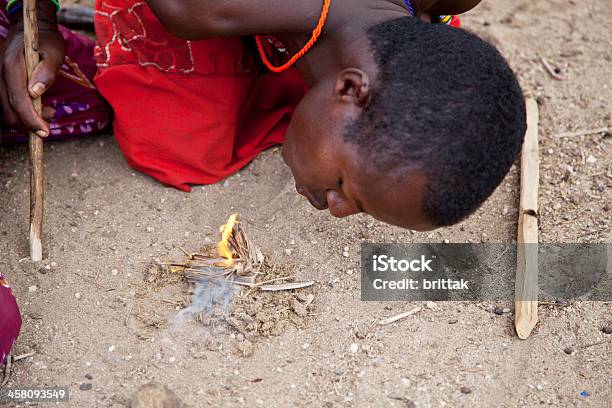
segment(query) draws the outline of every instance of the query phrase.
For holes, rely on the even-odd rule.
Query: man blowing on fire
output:
[[[478,208],[501,182],[518,156],[526,128],[524,98],[513,72],[494,47],[458,27],[459,21],[454,15],[475,7],[479,0],[148,0],[96,0],[97,47],[92,51],[99,70],[92,83],[114,110],[114,132],[130,165],[169,185],[188,191],[191,185],[214,183],[238,171],[264,149],[284,141],[283,156],[295,178],[297,190],[316,207],[340,218],[363,212],[390,224],[421,231],[458,223]],[[86,41],[75,50],[74,33],[57,27],[57,0],[38,0],[42,62],[27,85],[23,61],[22,15],[19,0],[8,1],[10,25],[4,44],[0,91],[5,127],[28,129],[53,137],[89,133],[103,126],[104,119],[93,119],[95,102],[79,104],[79,95],[63,95],[58,76],[82,63]],[[35,114],[29,97],[45,94],[49,122]]]

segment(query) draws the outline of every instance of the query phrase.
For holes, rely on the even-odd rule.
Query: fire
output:
[[[219,257],[220,256],[224,258],[230,263],[234,263],[235,253],[231,248],[229,243],[229,239],[237,222],[238,215],[237,213],[230,216],[226,224],[221,227],[220,230],[222,237],[221,241],[217,245]]]

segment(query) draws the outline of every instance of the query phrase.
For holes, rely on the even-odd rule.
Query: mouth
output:
[[[320,200],[312,193],[303,186],[296,183],[296,191],[301,195],[305,197],[310,203],[310,204],[318,210],[326,210],[328,207],[326,200]]]

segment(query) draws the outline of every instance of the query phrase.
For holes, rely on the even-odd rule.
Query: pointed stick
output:
[[[515,329],[520,339],[527,339],[538,321],[538,202],[539,178],[538,131],[539,114],[536,100],[527,99],[527,116],[528,126],[521,157],[521,186],[517,246],[517,266],[515,290]]]
[[[30,131],[29,142],[30,170],[30,257],[33,262],[42,261],[43,218],[44,216],[44,164],[43,143],[42,138],[38,136],[34,133]],[[38,28],[36,4],[36,0],[23,0],[24,42],[26,69],[29,80],[35,68],[39,62],[38,41]],[[33,103],[37,114],[41,115],[41,98],[34,98]]]

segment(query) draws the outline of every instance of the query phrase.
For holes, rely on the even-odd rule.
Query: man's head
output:
[[[368,37],[378,70],[377,78],[369,78],[365,72],[357,68],[345,69],[334,78],[320,83],[308,93],[298,108],[288,131],[284,155],[295,176],[297,189],[318,209],[329,208],[333,215],[343,217],[363,211],[382,221],[407,228],[425,230],[457,223],[475,211],[499,185],[518,156],[526,128],[525,106],[520,86],[503,57],[490,45],[470,33],[441,25],[425,24],[413,18],[407,17],[381,23],[369,29]]]

